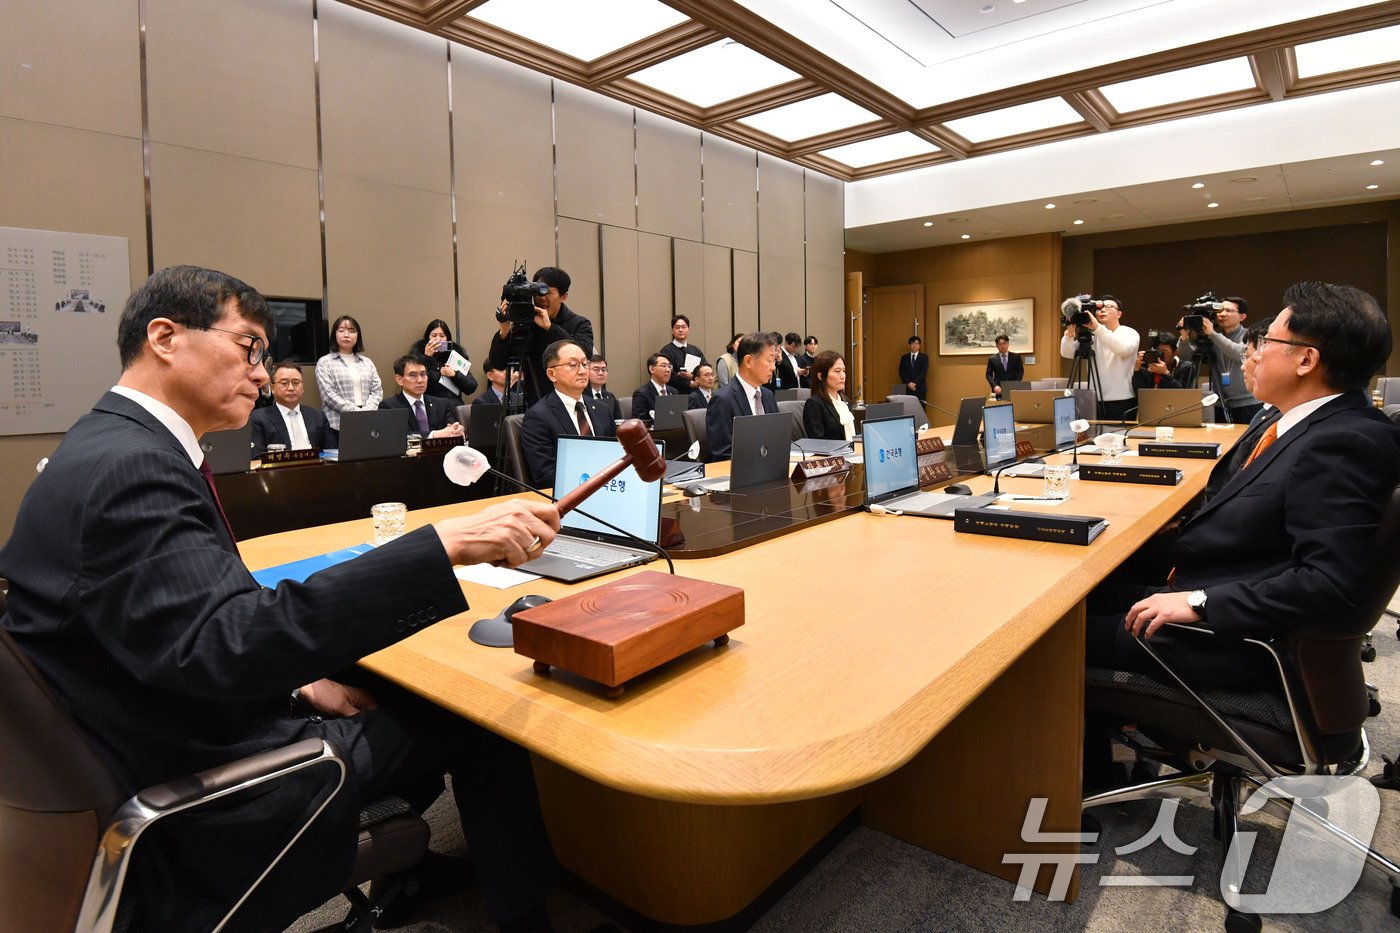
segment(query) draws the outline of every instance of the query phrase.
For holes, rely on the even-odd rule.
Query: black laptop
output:
[[[961,399],[952,439],[951,445],[961,447],[975,447],[978,442],[978,436],[982,419],[982,408],[985,400],[979,396]]]
[[[247,472],[251,465],[252,434],[251,421],[240,428],[223,431],[208,432],[200,438],[199,445],[213,473],[217,475]]]
[[[339,440],[338,461],[343,462],[400,457],[404,455],[406,447],[405,412],[402,408],[369,411],[345,412],[341,414]]]
[[[883,402],[866,404],[864,420],[885,420],[905,415],[905,408],[901,402]]]
[[[655,401],[653,428],[659,431],[678,431],[683,429],[681,413],[689,408],[689,399],[688,395],[675,394],[658,397]]]
[[[506,412],[506,406],[497,404],[474,404],[469,407],[467,430],[467,441],[475,449],[483,451],[494,451],[499,445],[502,421]]]
[[[729,477],[715,477],[699,480],[695,484],[714,492],[732,491],[785,479],[787,475],[792,431],[792,417],[787,411],[771,414],[740,416],[733,418],[731,468]]]

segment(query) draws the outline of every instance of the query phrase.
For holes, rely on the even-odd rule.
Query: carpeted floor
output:
[[[1174,818],[1177,837],[1196,852],[1181,855],[1159,842],[1122,856],[1114,851],[1146,836],[1158,817],[1154,804],[1128,804],[1096,809],[1105,837],[1083,851],[1100,855],[1097,864],[1083,866],[1080,896],[1074,904],[1051,902],[1039,894],[1022,903],[1014,900],[1015,886],[869,829],[859,828],[848,836],[753,926],[756,933],[788,933],[792,931],[1096,931],[1210,930],[1223,928],[1225,910],[1218,893],[1221,848],[1212,835],[1210,809],[1197,802],[1183,802]],[[1264,929],[1277,931],[1400,930],[1400,919],[1390,916],[1390,885],[1379,872],[1368,868],[1351,894],[1332,909],[1312,915],[1268,915]],[[1377,660],[1365,668],[1370,681],[1380,687],[1383,709],[1367,726],[1373,757],[1367,775],[1380,771],[1382,753],[1400,757],[1400,650],[1394,618],[1383,618],[1376,630]],[[477,892],[472,889],[427,907],[423,916],[399,928],[409,933],[490,930]],[[1246,826],[1260,830],[1245,892],[1263,893],[1282,835],[1282,823],[1264,814],[1246,816]],[[549,904],[553,922],[559,933],[582,933],[610,918],[565,891],[556,891]],[[1381,791],[1381,815],[1372,845],[1400,860],[1400,791]],[[451,853],[464,847],[455,816],[446,796],[429,813],[434,850]],[[1190,887],[1103,887],[1099,879],[1107,875],[1197,875]],[[291,933],[308,933],[345,915],[345,901],[339,898],[290,927]],[[1305,848],[1306,857],[1335,860],[1330,846]],[[1008,758],[1007,767],[1032,766]]]

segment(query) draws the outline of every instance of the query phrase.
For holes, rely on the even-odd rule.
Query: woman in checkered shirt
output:
[[[316,377],[324,412],[331,427],[339,431],[341,412],[376,410],[383,397],[382,382],[372,361],[364,355],[360,326],[352,316],[340,316],[334,323],[331,330],[336,350],[320,358],[316,365]]]

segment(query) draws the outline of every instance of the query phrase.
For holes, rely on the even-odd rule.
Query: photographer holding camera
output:
[[[1244,321],[1247,316],[1247,301],[1239,297],[1231,297],[1215,302],[1213,294],[1208,293],[1186,308],[1187,312],[1177,324],[1183,335],[1178,343],[1182,358],[1196,361],[1198,373],[1204,371],[1203,360],[1208,361],[1219,385],[1212,378],[1212,389],[1220,394],[1222,402],[1216,406],[1216,421],[1224,421],[1223,407],[1228,407],[1231,423],[1246,423],[1262,408],[1262,404],[1250,393],[1243,376],[1244,347],[1247,331]]]
[[[1060,345],[1060,354],[1064,359],[1087,358],[1097,370],[1097,386],[1089,379],[1073,379],[1072,384],[1086,385],[1100,392],[1099,406],[1101,418],[1123,420],[1136,408],[1135,390],[1132,382],[1140,339],[1137,330],[1121,324],[1122,309],[1117,299],[1105,294],[1100,300],[1072,299],[1061,306],[1065,328]],[[1070,309],[1071,302],[1077,302],[1078,310]]]
[[[1173,368],[1177,363],[1174,353],[1176,341],[1170,333],[1164,332],[1160,334],[1149,332],[1150,348],[1139,352],[1132,382],[1135,390],[1165,388],[1171,389],[1184,387]],[[1176,370],[1184,374],[1191,371],[1190,364],[1180,364],[1185,368]]]
[[[493,336],[488,356],[488,367],[501,370],[514,369],[523,374],[523,389],[526,407],[532,405],[554,388],[545,375],[544,350],[556,341],[570,340],[579,345],[587,358],[593,354],[594,336],[591,320],[574,312],[565,304],[571,283],[570,275],[558,267],[542,267],[535,272],[531,283],[526,283],[522,264],[506,283],[496,318],[499,324],[498,333]]]

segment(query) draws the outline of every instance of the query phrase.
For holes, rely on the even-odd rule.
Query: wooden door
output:
[[[917,333],[923,338],[922,328],[924,309],[924,285],[874,287],[867,289],[864,321],[867,338],[865,364],[864,398],[867,403],[883,400],[889,394],[891,384],[899,382],[898,365],[900,357],[908,351],[908,338]]]
[[[845,354],[847,365],[847,394],[854,398],[862,382],[864,369],[863,364],[865,352],[865,331],[863,323],[864,306],[863,272],[850,272],[845,275],[845,303],[846,329]]]

